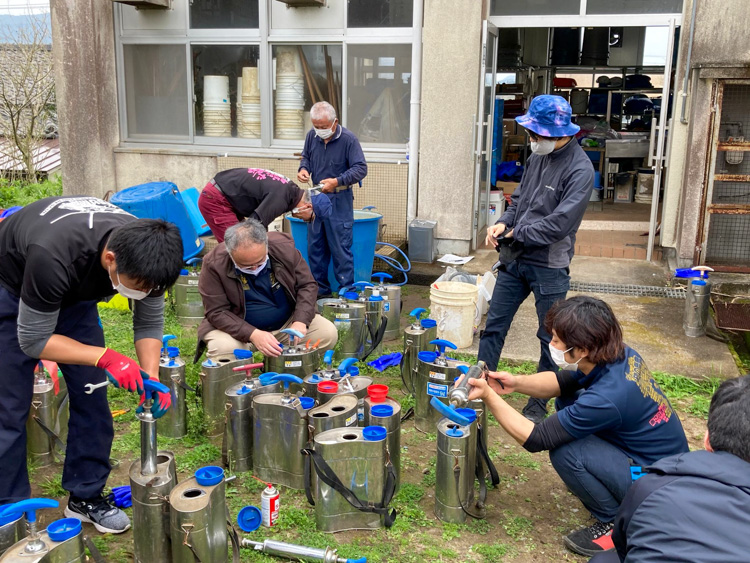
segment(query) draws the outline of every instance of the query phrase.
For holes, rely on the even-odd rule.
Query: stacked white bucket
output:
[[[276,84],[275,107],[275,137],[279,139],[289,139],[296,140],[304,137],[304,131],[303,113],[305,101],[304,90],[304,80],[301,61],[296,47],[278,47],[276,59]]]
[[[220,137],[227,137],[231,136],[231,107],[229,95],[229,80],[228,76],[213,75],[206,75],[204,80],[203,123],[205,136]]]
[[[237,99],[237,113],[238,135],[243,138],[260,139],[261,120],[260,105],[260,93],[258,81],[258,67],[243,67],[242,72],[242,76],[238,78]]]

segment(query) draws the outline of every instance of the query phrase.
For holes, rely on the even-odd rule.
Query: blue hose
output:
[[[393,269],[403,274],[405,279],[401,282],[393,284],[396,285],[405,285],[408,281],[408,277],[407,272],[411,271],[411,264],[405,253],[399,248],[393,244],[382,242],[376,242],[376,245],[388,246],[395,249],[399,252],[406,262],[406,267],[403,267],[399,261],[394,258],[376,253],[375,257],[379,258],[385,262],[389,266]]]

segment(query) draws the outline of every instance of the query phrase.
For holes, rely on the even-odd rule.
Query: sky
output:
[[[43,13],[49,11],[49,0],[0,0],[0,15],[24,15],[30,13]]]

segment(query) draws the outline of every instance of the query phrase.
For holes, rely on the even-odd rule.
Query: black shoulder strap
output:
[[[497,470],[490,458],[484,441],[484,433],[485,431],[479,423],[477,426],[477,446],[479,454],[477,457],[477,464],[486,464],[490,477],[491,483],[493,487],[497,487],[500,481]],[[484,480],[484,472],[482,469],[482,480]]]
[[[390,528],[396,519],[397,513],[395,509],[388,511],[388,505],[391,501],[395,492],[396,475],[392,464],[389,460],[386,465],[387,474],[381,502],[376,504],[361,501],[350,489],[346,488],[321,455],[312,448],[306,448],[300,451],[304,455],[309,456],[315,469],[318,478],[341,495],[351,506],[360,511],[383,515],[385,528]],[[310,489],[310,472],[306,467],[306,492],[309,503],[314,504]]]

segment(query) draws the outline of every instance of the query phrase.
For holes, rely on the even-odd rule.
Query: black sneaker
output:
[[[578,554],[590,557],[602,552],[614,549],[614,545],[612,539],[612,534],[614,522],[607,523],[598,521],[591,526],[578,530],[563,538],[565,546],[572,551]]]
[[[540,399],[531,397],[522,411],[522,414],[528,419],[537,424],[541,423],[545,418],[547,414],[546,406],[546,402]]]
[[[128,530],[131,525],[130,520],[126,514],[114,505],[112,500],[106,497],[100,497],[93,499],[81,499],[72,495],[64,511],[65,516],[78,519],[83,522],[92,523],[99,532],[104,533],[120,534]]]

